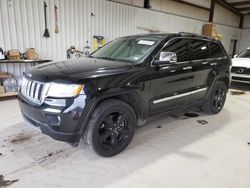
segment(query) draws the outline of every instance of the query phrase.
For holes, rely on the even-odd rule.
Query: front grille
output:
[[[250,69],[245,67],[232,67],[231,73],[232,71],[232,73],[241,74],[250,74]]]
[[[245,81],[250,82],[250,78],[238,77],[234,76],[233,75],[232,80],[238,81],[236,80],[241,81]]]
[[[37,104],[41,104],[42,103],[44,98],[43,95],[45,87],[46,84],[44,83],[32,80],[28,80],[27,78],[23,78],[23,81],[21,89],[21,93],[28,99],[33,102]]]

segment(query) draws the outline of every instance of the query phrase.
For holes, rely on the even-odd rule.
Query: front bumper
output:
[[[250,74],[243,74],[231,73],[233,83],[234,82],[239,82],[246,83],[250,83]]]
[[[80,95],[76,98],[64,99],[51,99],[45,100],[43,104],[38,106],[28,101],[20,92],[18,98],[20,108],[23,116],[26,122],[30,125],[39,130],[43,133],[51,137],[56,140],[73,143],[77,142],[79,137],[78,133],[81,127],[80,117],[81,117],[85,104],[85,99],[86,99],[85,95]]]

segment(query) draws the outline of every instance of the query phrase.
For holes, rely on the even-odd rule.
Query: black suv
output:
[[[102,156],[114,156],[126,148],[132,140],[136,125],[142,125],[147,117],[164,112],[168,112],[192,105],[199,105],[206,113],[217,114],[222,110],[230,82],[230,71],[231,61],[220,42],[198,35],[186,33],[178,33],[176,34],[151,34],[122,37],[114,40],[92,54],[87,58],[76,60],[68,60],[60,62],[43,64],[32,69],[24,75],[23,83],[19,95],[19,102],[22,113],[26,121],[46,135],[58,140],[77,144],[82,137],[85,142],[93,151]]]

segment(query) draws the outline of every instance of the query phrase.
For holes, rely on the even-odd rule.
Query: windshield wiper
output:
[[[109,57],[96,57],[92,56],[93,58],[100,59],[108,60],[115,61],[120,61],[128,63],[135,63],[133,61],[129,60],[121,59],[117,59]]]
[[[108,60],[115,61],[116,61],[116,59],[109,57],[97,57],[95,58]]]

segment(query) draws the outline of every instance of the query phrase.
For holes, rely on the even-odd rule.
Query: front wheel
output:
[[[202,108],[204,112],[208,113],[209,114],[215,114],[219,113],[222,109],[224,105],[226,100],[226,96],[228,89],[225,83],[221,81],[217,81],[219,82],[216,82],[210,94],[208,99],[204,104]]]
[[[85,142],[91,150],[101,156],[106,157],[114,156],[122,151],[128,146],[132,139],[134,134],[136,123],[136,116],[134,110],[126,103],[122,101],[113,99],[102,102],[95,110],[92,115],[87,128],[84,136]]]

